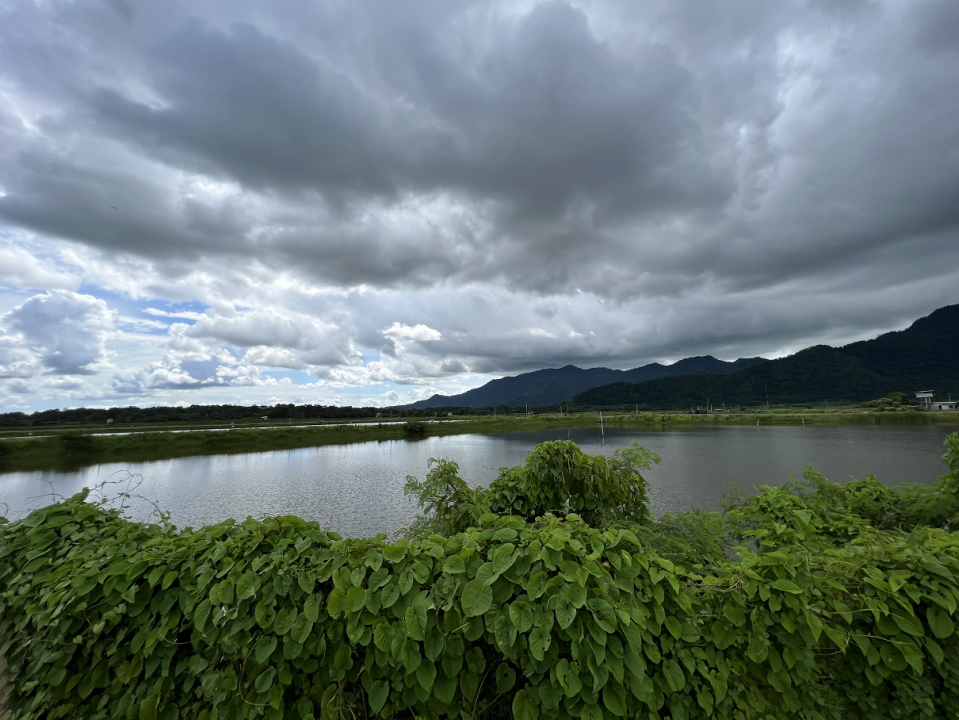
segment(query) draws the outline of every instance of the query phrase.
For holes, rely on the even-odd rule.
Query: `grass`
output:
[[[440,421],[427,424],[426,435],[408,436],[400,424],[370,422],[354,424],[316,424],[305,427],[250,427],[211,432],[169,432],[169,424],[162,431],[140,426],[117,428],[114,434],[92,434],[89,429],[37,429],[35,437],[9,437],[0,441],[0,471],[71,470],[98,463],[115,462],[138,462],[189,456],[259,452],[336,444],[405,439],[414,442],[425,437],[472,433],[511,433],[575,427],[595,427],[599,420],[599,413],[564,415],[556,413],[536,415],[458,416],[455,422]],[[759,412],[692,415],[671,413],[603,413],[604,422],[608,427],[654,429],[727,425],[855,425],[896,425],[959,424],[959,412],[873,412],[848,407],[823,410],[782,408]],[[136,434],[115,434],[133,429]]]

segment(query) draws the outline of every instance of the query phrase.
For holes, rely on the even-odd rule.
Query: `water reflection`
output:
[[[409,523],[417,511],[401,492],[407,474],[424,476],[429,457],[446,457],[459,463],[462,477],[472,485],[489,483],[500,467],[520,464],[539,441],[572,438],[588,453],[611,452],[635,441],[661,454],[664,462],[648,473],[653,512],[686,510],[695,507],[714,508],[729,482],[749,492],[763,484],[780,485],[810,462],[827,477],[839,482],[871,473],[887,485],[905,481],[932,482],[944,471],[940,464],[942,442],[951,428],[925,426],[921,427],[728,427],[658,430],[630,430],[586,428],[500,435],[460,435],[426,438],[419,441],[391,440],[247,454],[192,457],[152,462],[103,464],[71,472],[19,472],[0,474],[0,502],[8,504],[10,518],[50,501],[51,488],[64,497],[107,480],[120,480],[129,472],[143,476],[137,492],[157,502],[178,526],[211,524],[230,517],[296,514],[355,537],[394,532]],[[130,502],[130,515],[145,520],[153,508],[139,499]]]

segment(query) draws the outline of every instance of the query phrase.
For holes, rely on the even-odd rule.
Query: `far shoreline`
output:
[[[193,456],[254,453],[310,447],[405,439],[413,442],[426,437],[466,434],[491,434],[529,432],[553,429],[598,427],[602,416],[603,427],[622,429],[675,429],[684,427],[769,425],[852,426],[896,426],[959,425],[959,411],[879,412],[846,407],[827,410],[785,408],[751,412],[680,413],[647,411],[642,413],[600,412],[563,414],[463,416],[417,419],[425,425],[425,432],[412,434],[405,429],[406,423],[375,417],[364,421],[286,424],[281,422],[234,428],[228,423],[165,427],[126,425],[106,429],[101,425],[61,429],[48,427],[26,428],[0,433],[0,473],[41,470],[73,470],[102,463],[151,461]]]

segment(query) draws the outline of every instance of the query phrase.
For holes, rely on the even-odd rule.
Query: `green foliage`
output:
[[[530,522],[548,513],[564,516],[571,512],[578,513],[589,525],[602,526],[612,522],[644,523],[649,520],[647,485],[640,472],[661,460],[658,455],[635,444],[632,448],[617,450],[612,457],[584,454],[573,441],[548,441],[537,446],[522,466],[503,468],[488,489],[470,489],[458,475],[458,464],[447,460],[430,459],[430,472],[424,482],[408,475],[404,493],[415,497],[423,512],[410,529],[413,534],[426,531],[449,535],[476,524],[488,513],[518,516]]]
[[[300,405],[282,404],[253,406],[225,405],[192,405],[188,407],[177,406],[92,408],[57,408],[39,411],[28,415],[21,412],[0,413],[0,427],[21,427],[87,425],[105,425],[108,419],[114,420],[116,425],[178,423],[201,424],[229,422],[260,422],[263,416],[279,421],[294,420],[352,420],[376,417],[382,409],[374,407]],[[393,409],[392,414],[396,417],[425,415],[426,411],[407,409]]]
[[[940,310],[934,331],[911,329],[906,331],[887,333],[877,338],[834,348],[822,345],[808,348],[790,356],[764,362],[728,375],[688,375],[655,379],[644,382],[623,382],[597,387],[575,395],[568,401],[575,407],[589,408],[619,406],[633,408],[677,409],[704,406],[708,397],[715,406],[739,407],[763,405],[767,400],[774,405],[815,403],[820,408],[824,399],[858,403],[889,394],[932,387],[940,397],[959,391],[959,365],[955,360],[959,351],[959,305]]]
[[[941,477],[942,492],[959,498],[959,433],[954,433],[947,437],[944,443],[947,447],[947,451],[943,457],[943,462],[948,469],[947,473]]]
[[[810,467],[804,473],[805,482],[792,482],[781,488],[764,487],[759,495],[728,509],[727,518],[734,524],[729,533],[744,541],[756,542],[762,547],[771,549],[798,543],[824,545],[843,544],[870,530],[895,530],[909,532],[921,527],[935,527],[953,530],[959,526],[959,433],[953,433],[945,440],[947,451],[942,460],[950,470],[938,483],[930,485],[904,485],[893,488],[882,485],[871,476],[844,484],[831,483]]]
[[[511,711],[516,720],[632,718],[940,718],[959,714],[959,539],[945,528],[914,526],[907,533],[888,523],[887,508],[911,518],[909,507],[865,481],[843,492],[810,472],[805,483],[763,492],[720,513],[678,515],[637,524],[596,511],[606,528],[592,527],[579,515],[527,517],[484,514],[459,533],[420,533],[404,539],[346,539],[292,516],[224,523],[194,531],[132,523],[81,494],[0,527],[0,633],[7,662],[12,718],[140,718],[218,720],[253,717],[328,720],[380,716],[478,719]],[[567,446],[548,448],[524,467],[541,469],[540,485],[611,482],[585,473],[589,463]],[[458,496],[473,502],[453,463],[436,461],[425,483],[433,509],[451,512]],[[642,454],[609,469],[628,480],[641,464]],[[959,438],[952,437],[948,456],[954,474]],[[563,456],[575,459],[576,474],[556,461]],[[941,499],[948,494],[946,480],[932,491]],[[546,505],[558,498],[541,489]]]
[[[659,518],[641,526],[635,525],[630,527],[646,548],[678,565],[698,571],[708,568],[715,569],[727,561],[730,550],[729,541],[733,531],[727,520],[718,513],[697,510],[685,513],[668,513]]]
[[[458,464],[449,460],[430,458],[429,463],[429,471],[425,480],[421,481],[414,476],[407,476],[403,494],[410,496],[414,496],[423,512],[409,528],[409,533],[413,535],[432,532],[444,535],[451,535],[477,523],[479,517],[488,511],[481,491],[471,489],[458,475]]]
[[[661,461],[657,454],[634,443],[633,448],[617,450],[612,457],[584,454],[573,441],[542,442],[528,457],[524,466],[509,469],[503,468],[486,493],[486,501],[491,512],[500,515],[518,515],[530,521],[547,513],[565,515],[570,512],[578,513],[589,525],[601,526],[613,521],[645,522],[649,519],[647,485],[640,472]]]
[[[892,412],[911,411],[916,409],[919,405],[918,399],[910,398],[906,393],[900,392],[894,392],[882,398],[864,403],[863,407],[871,408],[878,412]]]
[[[427,425],[423,422],[419,420],[409,420],[403,424],[403,429],[406,434],[413,435],[422,435],[426,433]]]

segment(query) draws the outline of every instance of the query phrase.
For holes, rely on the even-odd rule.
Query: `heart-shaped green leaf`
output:
[[[512,705],[513,716],[514,720],[538,720],[539,716],[539,709],[527,695],[526,689],[519,691],[515,696]]]
[[[473,580],[466,584],[463,591],[461,603],[465,617],[474,617],[484,614],[492,605],[493,594],[491,588],[480,580]]]
[[[257,664],[263,665],[272,654],[277,646],[277,640],[275,636],[269,636],[267,637],[261,637],[257,643],[255,649],[255,657]]]
[[[289,632],[295,622],[297,615],[297,611],[286,608],[281,608],[277,613],[276,618],[274,622],[273,629],[278,636],[282,636]]]
[[[533,613],[528,603],[520,600],[512,603],[509,607],[509,616],[513,624],[519,633],[526,633],[533,625]]]
[[[258,576],[252,571],[244,574],[237,583],[236,588],[236,592],[237,600],[243,600],[254,596],[258,585]]]
[[[680,692],[685,686],[685,677],[681,666],[674,659],[668,659],[663,664],[663,673],[670,688],[674,692]]]
[[[372,683],[368,693],[369,704],[374,713],[379,713],[383,708],[389,696],[389,684],[384,681],[380,680]]]
[[[296,618],[290,630],[290,635],[294,642],[299,643],[305,643],[309,635],[312,630],[313,624],[307,617],[305,613],[300,613]]]

